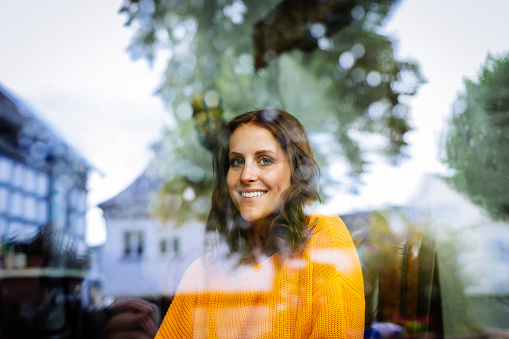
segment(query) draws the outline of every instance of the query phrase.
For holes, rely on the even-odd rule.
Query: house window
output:
[[[167,252],[167,243],[166,239],[162,239],[161,241],[160,239],[160,253],[162,254],[166,254]]]
[[[48,208],[49,200],[48,193],[49,175],[43,171],[36,170],[22,163],[0,155],[0,218],[2,221],[2,225],[0,232],[0,236],[10,237],[15,236],[21,239],[22,235],[30,236],[39,229],[40,226],[48,223]]]
[[[13,165],[12,161],[6,158],[0,157],[0,182],[7,182],[11,181],[11,173]]]
[[[74,188],[69,191],[68,196],[68,226],[72,233],[84,237],[85,233],[85,215],[87,206],[86,205],[86,192],[75,188]]]
[[[492,250],[494,254],[494,258],[498,261],[503,262],[508,262],[509,260],[509,243],[506,241],[502,240],[495,240],[492,244]]]
[[[170,253],[176,255],[180,253],[180,239],[176,236],[173,237],[161,239],[159,243],[159,250],[161,255],[164,255]]]
[[[1,187],[0,188],[0,213],[2,213],[6,214],[8,211],[8,206],[9,192],[7,188]]]
[[[144,246],[144,241],[143,232],[135,231],[129,231],[124,233],[124,258],[140,258],[143,256]]]
[[[49,179],[48,175],[44,174],[45,173],[40,173],[37,180],[37,194],[41,197],[45,197],[48,195]]]
[[[56,229],[63,229],[67,226],[68,222],[68,201],[67,197],[71,183],[68,177],[63,175],[56,179],[51,193],[52,213],[52,221]]]
[[[180,242],[178,237],[174,237],[173,240],[173,250],[175,254],[178,254],[180,250]]]

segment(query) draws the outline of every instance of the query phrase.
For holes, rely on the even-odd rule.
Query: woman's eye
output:
[[[235,158],[237,159],[233,159],[231,162],[231,165],[234,166],[240,166],[244,164],[244,163],[243,159]]]
[[[264,165],[268,165],[272,163],[272,159],[271,159],[267,157],[263,157],[260,161],[261,164]]]

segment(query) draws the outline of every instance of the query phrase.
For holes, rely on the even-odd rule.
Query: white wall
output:
[[[107,240],[104,245],[102,258],[103,262],[103,294],[114,296],[134,296],[167,295],[172,294],[182,274],[195,257],[200,256],[204,234],[204,224],[199,222],[189,222],[176,229],[171,228],[171,223],[163,226],[155,219],[147,218],[134,220],[125,219],[107,220]],[[124,257],[124,235],[125,231],[138,231],[144,233],[144,250],[141,259]],[[174,254],[171,240],[175,237],[179,237],[180,249],[178,254]],[[160,239],[168,239],[167,253],[163,254],[160,250]]]

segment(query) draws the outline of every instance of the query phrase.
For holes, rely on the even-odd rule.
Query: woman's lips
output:
[[[251,190],[249,191],[243,191],[239,192],[240,196],[241,196],[242,200],[251,201],[261,197],[265,195],[268,192],[265,190]]]

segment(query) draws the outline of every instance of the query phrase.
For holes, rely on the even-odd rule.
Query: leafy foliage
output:
[[[476,80],[465,80],[465,93],[459,94],[454,106],[454,111],[444,135],[444,143],[445,149],[443,161],[456,172],[451,179],[457,190],[467,195],[471,201],[485,208],[490,215],[497,219],[509,219],[509,53],[497,58],[489,54]]]
[[[350,172],[354,177],[363,172],[366,162],[364,153],[368,150],[384,154],[395,163],[404,155],[405,135],[410,129],[408,121],[408,107],[399,100],[400,95],[414,95],[423,80],[416,63],[395,60],[392,40],[376,32],[396,2],[395,0],[350,0],[344,3],[347,11],[341,11],[335,2],[327,2],[348,24],[334,27],[334,19],[317,9],[316,15],[325,15],[323,24],[315,17],[302,22],[287,19],[307,17],[307,12],[301,12],[287,0],[280,3],[268,0],[126,0],[120,11],[127,16],[126,25],[134,27],[134,35],[129,50],[134,58],[145,58],[151,62],[159,50],[168,50],[170,54],[163,80],[157,92],[176,117],[179,126],[166,134],[160,145],[180,140],[186,145],[181,149],[192,148],[178,153],[192,163],[198,164],[196,157],[209,158],[196,149],[197,137],[192,133],[191,104],[195,98],[219,97],[224,118],[228,119],[239,113],[267,106],[277,106],[290,112],[299,118],[309,133],[322,166],[341,157],[349,164]],[[266,40],[278,40],[282,36],[311,40],[305,46],[318,46],[304,52],[298,49],[299,45],[281,47],[282,55],[270,50],[261,51],[253,41],[254,29],[262,22],[269,23],[262,36]],[[208,186],[190,182],[186,176],[178,174],[168,179],[171,187],[194,187],[197,196],[208,196]],[[255,54],[258,59],[261,52],[265,68],[255,71]],[[366,144],[363,140],[372,135],[379,137],[376,143]],[[158,157],[165,160],[175,156],[160,151]],[[210,164],[202,167],[209,177]],[[175,147],[159,147],[175,153]],[[314,7],[323,2],[310,0]],[[326,181],[333,182],[324,170]],[[176,165],[167,161],[167,167]],[[278,8],[286,8],[282,13]]]

